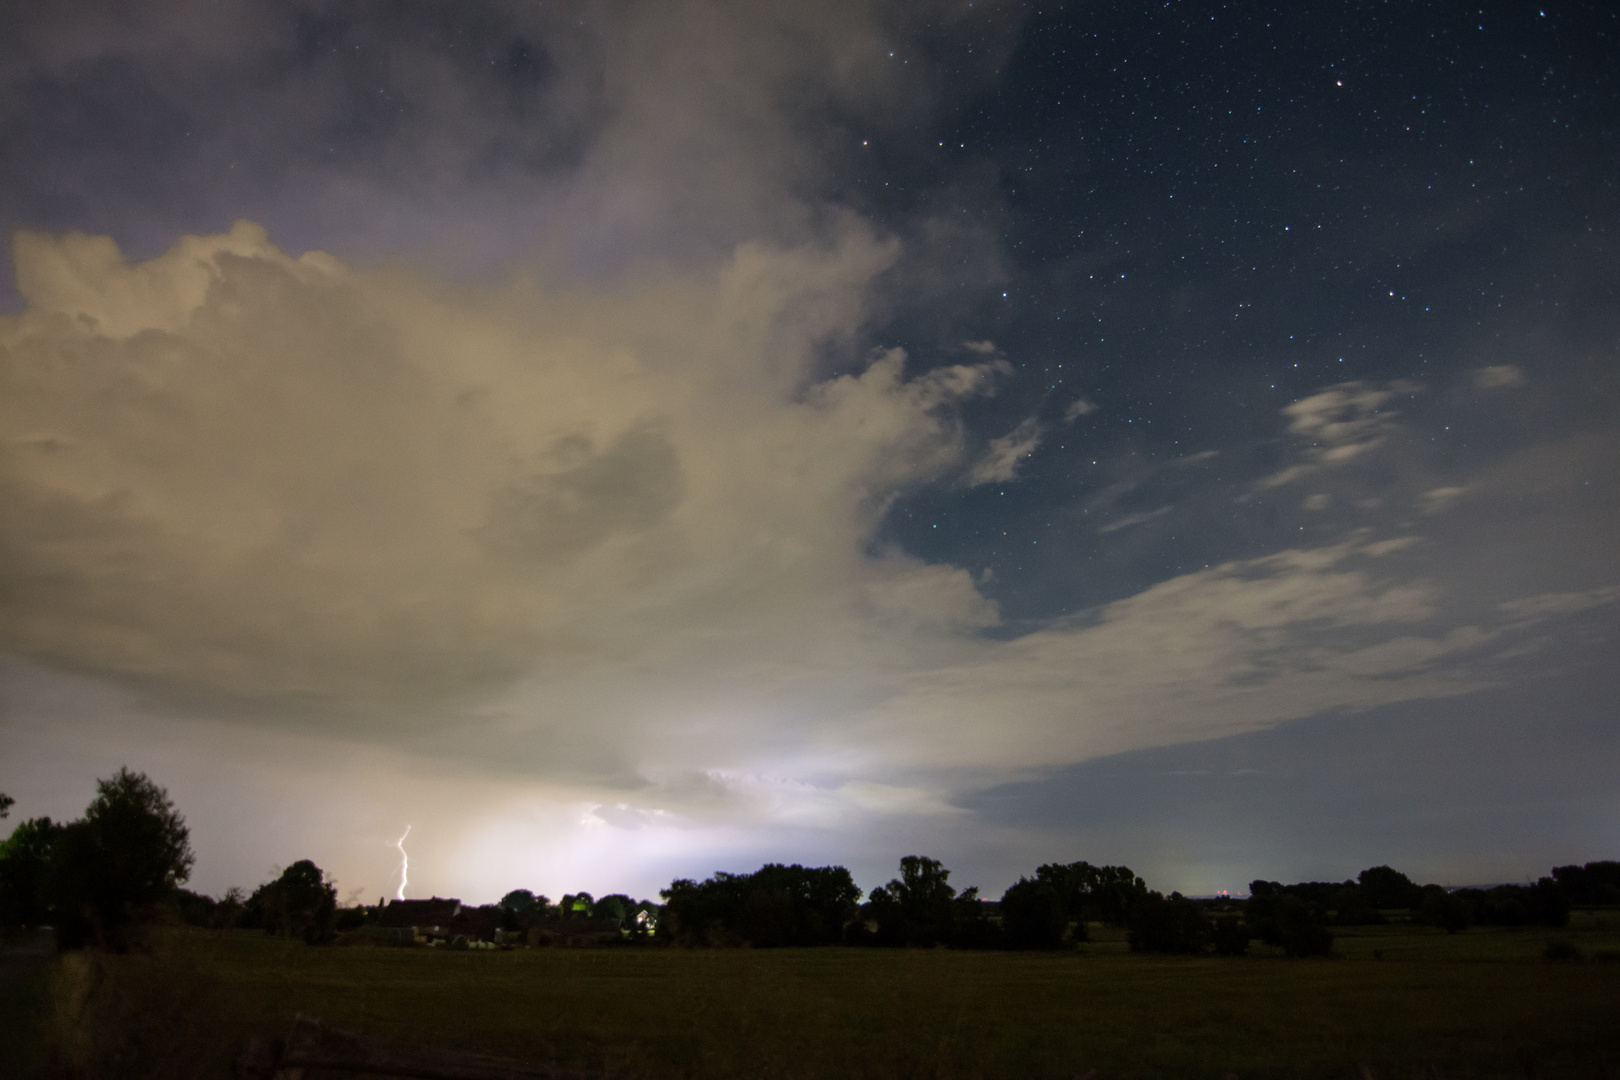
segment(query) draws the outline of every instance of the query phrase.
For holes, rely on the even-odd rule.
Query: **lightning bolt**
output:
[[[403,845],[412,827],[408,824],[404,834],[395,843],[402,856],[401,879],[396,895],[397,899],[401,900],[405,899],[404,891],[408,882],[408,856]]]

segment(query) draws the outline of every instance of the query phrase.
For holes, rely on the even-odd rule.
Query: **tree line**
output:
[[[1375,866],[1344,882],[1251,882],[1248,899],[1194,898],[1154,891],[1126,866],[1042,864],[991,902],[972,887],[958,892],[940,860],[910,854],[900,861],[899,876],[864,895],[846,868],[768,864],[749,874],[719,872],[704,880],[677,879],[661,892],[662,904],[618,894],[596,898],[587,892],[566,894],[558,902],[521,888],[466,914],[469,926],[511,932],[584,921],[620,926],[625,940],[696,946],[849,946],[1056,950],[1086,942],[1094,924],[1122,928],[1133,952],[1241,955],[1257,940],[1295,956],[1325,955],[1333,949],[1333,928],[1400,920],[1430,924],[1454,934],[1471,925],[1566,926],[1572,906],[1620,906],[1620,861],[1557,867],[1533,884],[1461,889],[1419,884],[1390,866]],[[386,905],[339,908],[335,885],[311,860],[299,860],[248,896],[233,888],[218,900],[183,889],[194,861],[187,827],[165,792],[144,775],[122,770],[103,781],[82,819],[60,825],[44,817],[23,821],[0,846],[0,925],[50,925],[64,948],[128,949],[142,925],[168,918],[203,926],[255,928],[317,944],[382,921]],[[0,817],[6,817],[14,801],[0,793]]]

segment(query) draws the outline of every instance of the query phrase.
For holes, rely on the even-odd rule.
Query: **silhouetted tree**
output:
[[[1584,906],[1609,906],[1620,905],[1620,862],[1612,861],[1587,862],[1582,866],[1571,865],[1553,868],[1552,879],[1562,890],[1567,903]]]
[[[1217,954],[1223,956],[1238,956],[1246,953],[1252,936],[1250,928],[1241,915],[1233,916],[1228,915],[1211,919],[1211,941]]]
[[[311,860],[300,860],[287,867],[278,879],[260,886],[247,902],[248,920],[272,934],[301,938],[312,945],[331,941],[336,915],[336,888]]]
[[[999,907],[1006,947],[1016,949],[1057,949],[1062,943],[1070,921],[1069,909],[1056,889],[1049,881],[1021,879],[1008,888],[1000,901]]]
[[[1127,939],[1131,950],[1135,952],[1192,954],[1203,951],[1210,940],[1211,930],[1209,918],[1200,905],[1174,891],[1168,898],[1157,892],[1151,891],[1136,899],[1131,906]]]
[[[814,868],[797,865],[769,864],[750,874],[717,873],[701,883],[679,878],[661,893],[666,902],[661,910],[646,902],[631,905],[633,912],[651,911],[659,935],[686,944],[751,944],[757,947],[833,944],[842,939],[845,927],[855,916],[860,892],[846,868],[838,866]]]
[[[1566,926],[1568,918],[1568,904],[1562,887],[1554,881],[1544,878],[1533,886],[1503,885],[1487,889],[1460,889],[1449,892],[1450,900],[1461,906],[1467,915],[1453,915],[1467,924],[1510,926],[1524,926],[1537,923],[1555,927]],[[1442,926],[1438,919],[1442,913],[1438,900],[1430,908],[1420,914],[1420,918]]]
[[[901,860],[901,877],[873,890],[864,911],[877,924],[876,943],[884,945],[932,945],[949,943],[953,935],[955,916],[953,901],[957,892],[948,884],[949,872],[938,860],[909,854]]]
[[[1404,874],[1385,865],[1364,869],[1358,876],[1357,882],[1362,901],[1369,907],[1375,909],[1416,909],[1423,901],[1423,890]]]
[[[1328,955],[1332,950],[1333,936],[1324,924],[1323,913],[1300,896],[1289,892],[1277,883],[1258,880],[1250,883],[1250,899],[1245,903],[1244,917],[1253,935],[1268,944],[1282,947],[1287,955],[1296,957]]]
[[[1057,893],[1064,905],[1068,918],[1078,924],[1080,940],[1084,940],[1083,932],[1086,920],[1095,920],[1118,926],[1127,925],[1131,905],[1148,892],[1146,882],[1125,866],[1097,866],[1081,861],[1069,864],[1044,864],[1036,870],[1036,880],[1050,885]]]
[[[593,917],[599,919],[610,919],[618,921],[623,926],[636,902],[633,898],[625,894],[612,894],[596,900],[593,905],[592,912]]]
[[[0,925],[17,926],[43,925],[51,920],[47,890],[56,842],[62,829],[47,816],[21,822],[6,841],[0,843]]]
[[[1471,923],[1471,911],[1465,898],[1453,895],[1440,885],[1429,885],[1423,888],[1423,897],[1418,913],[1421,921],[1445,929],[1448,934],[1455,934],[1466,928]]]
[[[978,887],[971,887],[958,894],[952,901],[953,921],[951,944],[956,948],[981,949],[1001,947],[1004,943],[1004,934],[1000,925],[992,919],[988,910],[992,906],[980,898]]]
[[[130,928],[151,917],[160,902],[168,899],[177,885],[187,879],[193,861],[188,830],[163,789],[141,774],[122,769],[111,778],[97,782],[97,794],[82,819],[65,826],[55,840],[48,888],[60,944],[75,948],[91,942],[119,951],[128,948]]]
[[[536,905],[535,895],[528,889],[515,889],[503,896],[499,902],[499,906],[506,911],[521,915],[531,911]]]

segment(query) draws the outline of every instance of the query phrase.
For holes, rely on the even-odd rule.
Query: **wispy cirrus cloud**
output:
[[[1409,398],[1422,390],[1417,384],[1400,380],[1380,386],[1358,381],[1339,384],[1286,406],[1282,411],[1288,419],[1288,430],[1304,447],[1303,459],[1256,482],[1257,491],[1283,486],[1325,469],[1341,467],[1382,445],[1393,430],[1399,414],[1390,404],[1397,398]]]
[[[1043,438],[1043,430],[1038,420],[1032,417],[1023,421],[1011,431],[1004,435],[991,440],[985,453],[970,469],[966,480],[969,486],[1011,481],[1016,477],[1019,465],[1036,450]]]

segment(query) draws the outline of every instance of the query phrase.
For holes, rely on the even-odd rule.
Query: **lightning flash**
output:
[[[402,856],[401,877],[396,896],[399,900],[405,900],[405,889],[408,882],[408,868],[409,864],[408,855],[403,845],[412,827],[408,823],[405,832],[395,844]]]

